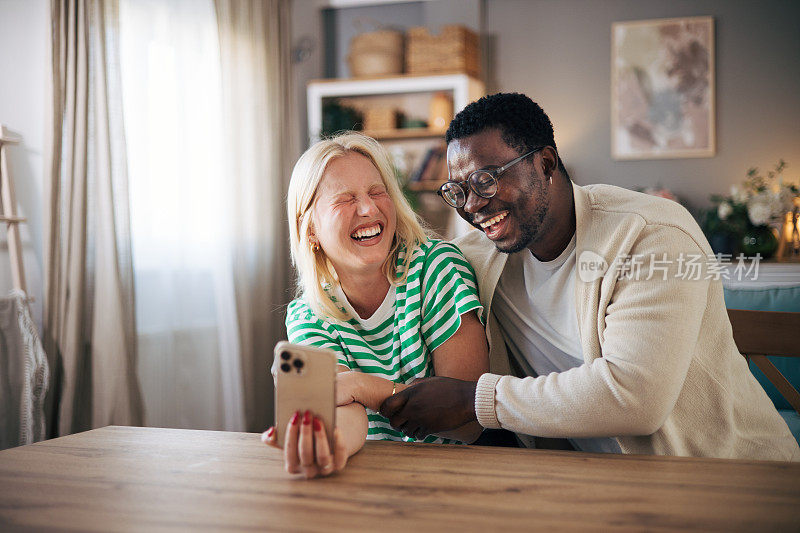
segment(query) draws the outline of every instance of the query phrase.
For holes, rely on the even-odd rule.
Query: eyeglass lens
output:
[[[447,203],[453,207],[459,208],[465,204],[465,193],[461,186],[453,182],[447,182],[440,189],[442,197]]]
[[[469,184],[471,189],[479,196],[486,198],[490,198],[496,194],[497,190],[497,181],[492,173],[477,171],[469,176]],[[453,207],[459,208],[466,204],[466,193],[464,184],[452,182],[447,182],[441,188],[441,194],[444,200]]]

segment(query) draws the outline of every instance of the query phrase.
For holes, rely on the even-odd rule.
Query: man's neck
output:
[[[576,221],[573,190],[571,180],[559,172],[553,179],[553,183],[550,186],[550,205],[543,224],[546,229],[539,239],[530,244],[528,248],[539,261],[546,262],[551,261],[559,257],[569,244],[576,230]]]

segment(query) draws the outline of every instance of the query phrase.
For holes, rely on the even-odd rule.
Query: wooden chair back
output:
[[[800,313],[792,312],[776,312],[727,309],[733,331],[733,337],[740,352],[758,367],[795,410],[800,414],[800,393],[772,363],[766,356],[800,357]]]

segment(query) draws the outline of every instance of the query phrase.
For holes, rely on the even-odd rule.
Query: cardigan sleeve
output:
[[[492,426],[495,419],[501,427],[517,432],[545,437],[597,437],[652,434],[662,426],[677,402],[699,337],[708,299],[709,279],[689,280],[678,277],[679,257],[700,256],[706,261],[706,254],[690,236],[678,228],[666,226],[646,226],[631,250],[630,255],[639,254],[649,258],[651,253],[662,259],[665,252],[672,263],[668,275],[656,274],[653,262],[642,267],[638,279],[619,279],[615,283],[599,329],[602,356],[582,365],[563,372],[536,377],[518,378],[510,376],[481,380],[477,393],[482,400],[476,403],[478,419]]]

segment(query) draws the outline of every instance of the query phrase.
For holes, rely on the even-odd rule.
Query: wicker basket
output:
[[[386,29],[382,29],[377,31],[367,32],[357,35],[351,39],[347,61],[352,77],[381,76],[403,73],[403,32]]]
[[[374,108],[367,108],[364,112],[364,118],[363,125],[365,130],[392,130],[397,128],[397,120],[398,116],[396,110],[392,108],[380,107],[376,107]]]
[[[407,32],[405,66],[408,74],[450,73],[454,72],[465,73],[475,77],[480,77],[480,63],[478,35],[468,28],[458,25],[443,26],[439,35],[431,35],[427,28],[421,27],[410,28]]]

